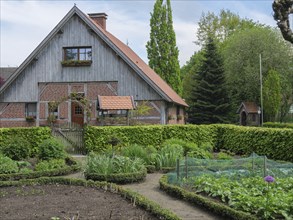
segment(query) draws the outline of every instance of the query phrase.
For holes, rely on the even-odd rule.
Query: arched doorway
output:
[[[242,126],[246,126],[247,124],[247,116],[245,111],[242,111],[241,116],[241,124]]]

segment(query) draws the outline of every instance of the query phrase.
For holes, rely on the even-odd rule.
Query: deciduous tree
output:
[[[275,121],[276,119],[277,114],[280,108],[281,100],[281,92],[280,77],[278,72],[273,70],[270,70],[267,75],[263,84],[263,89],[264,99],[263,101],[264,115],[267,121]]]

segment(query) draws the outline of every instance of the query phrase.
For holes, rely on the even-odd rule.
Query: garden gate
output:
[[[67,124],[63,124],[60,126],[55,124],[52,128],[52,135],[58,139],[63,143],[66,148],[66,151],[71,154],[85,154],[84,144],[83,133],[83,127],[82,127],[78,124],[73,123],[69,123]]]

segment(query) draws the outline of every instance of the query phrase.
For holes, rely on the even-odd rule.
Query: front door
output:
[[[71,105],[71,119],[72,123],[75,123],[80,125],[83,126],[84,122],[84,116],[82,107],[76,102],[72,102]]]

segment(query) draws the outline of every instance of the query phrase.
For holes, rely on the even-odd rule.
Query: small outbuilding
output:
[[[242,102],[240,106],[237,111],[237,115],[238,113],[240,117],[240,125],[245,126],[260,126],[261,122],[261,110],[259,106],[256,103],[252,102]]]
[[[100,125],[129,125],[129,110],[134,110],[135,108],[135,104],[134,100],[132,96],[100,96],[99,94],[97,104],[98,117],[97,120],[99,120]]]

